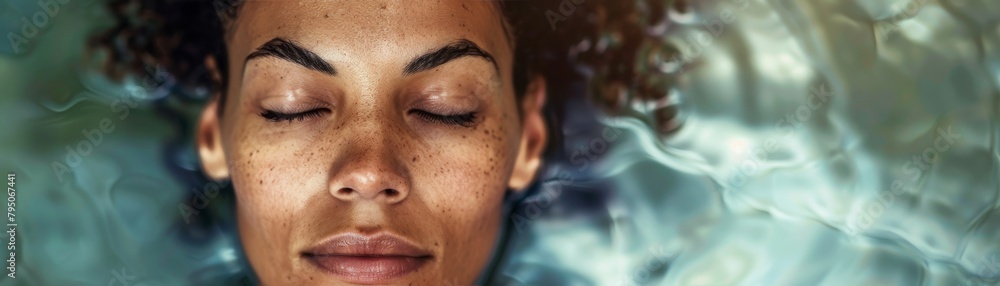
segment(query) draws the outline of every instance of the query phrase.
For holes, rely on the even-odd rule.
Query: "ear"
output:
[[[533,181],[542,163],[542,157],[548,138],[547,128],[543,111],[547,95],[546,83],[544,77],[536,76],[531,80],[521,101],[522,131],[519,150],[508,186],[511,190],[521,191]]]
[[[214,180],[221,180],[229,177],[229,171],[222,142],[219,112],[219,98],[222,94],[218,93],[213,95],[211,101],[203,108],[198,125],[196,143],[202,167],[206,175]],[[214,58],[208,57],[205,63],[207,68],[216,82],[221,82],[221,78],[218,71]]]

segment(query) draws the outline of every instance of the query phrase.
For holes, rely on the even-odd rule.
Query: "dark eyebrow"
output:
[[[300,46],[294,42],[280,38],[274,38],[259,47],[245,59],[245,62],[260,57],[274,57],[286,60],[303,66],[310,69],[322,72],[326,74],[335,76],[337,73],[333,67],[316,54]]]
[[[428,70],[446,63],[453,60],[466,56],[480,57],[492,63],[495,69],[500,70],[492,55],[482,50],[474,43],[468,40],[463,39],[442,47],[436,50],[420,56],[411,61],[404,69],[404,75],[409,75]]]

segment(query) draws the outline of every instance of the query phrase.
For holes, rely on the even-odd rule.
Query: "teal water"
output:
[[[690,11],[668,13],[669,24],[650,27],[648,40],[678,47],[682,56],[647,55],[655,68],[643,76],[668,78],[675,84],[657,101],[624,100],[634,116],[605,116],[587,102],[571,102],[564,130],[567,161],[554,162],[541,189],[511,216],[509,245],[488,283],[517,285],[996,285],[1000,282],[1000,176],[998,142],[1000,99],[1000,1],[861,1],[719,0],[694,2]],[[232,190],[213,191],[197,174],[196,159],[190,148],[191,127],[203,95],[176,96],[168,78],[153,71],[122,84],[111,83],[83,63],[83,41],[104,15],[96,1],[73,0],[30,42],[24,54],[0,47],[0,112],[7,120],[0,141],[1,167],[18,175],[18,279],[3,279],[2,285],[132,285],[250,283],[231,224]],[[3,0],[1,31],[17,29],[20,15],[34,13],[31,1]],[[678,117],[666,123],[653,119],[665,107],[677,109]],[[92,141],[103,120],[114,128]],[[68,165],[66,171],[53,170],[53,163]],[[181,206],[189,206],[197,213],[184,213]],[[146,78],[158,84],[144,87]]]

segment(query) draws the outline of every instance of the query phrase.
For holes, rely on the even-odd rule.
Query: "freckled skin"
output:
[[[391,284],[439,285],[446,281],[471,284],[488,261],[501,221],[501,205],[519,152],[522,129],[518,112],[512,81],[512,50],[504,31],[500,12],[491,1],[423,1],[246,1],[227,35],[229,82],[221,125],[221,140],[231,179],[237,192],[237,211],[240,236],[251,264],[264,285],[344,284],[302,259],[302,251],[337,233],[354,232],[369,234],[386,231],[402,235],[433,254],[433,262]],[[244,59],[259,46],[276,37],[292,40],[336,67],[338,75],[332,76],[275,58],[253,59],[244,66]],[[419,74],[405,75],[401,71],[412,58],[464,37],[495,57],[499,70],[481,57],[464,57]],[[430,122],[408,113],[430,97],[438,98],[437,104],[460,110],[466,102],[475,102],[475,123],[468,127]],[[328,113],[294,122],[270,122],[259,115],[266,109],[300,112],[318,108],[328,109]]]

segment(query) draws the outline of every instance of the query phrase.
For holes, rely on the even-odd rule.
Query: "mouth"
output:
[[[367,236],[355,233],[347,233],[334,236],[316,245],[302,253],[302,257],[318,268],[349,283],[386,283],[416,271],[432,260],[433,256],[427,251],[422,249],[404,238],[388,233],[382,233],[371,236]]]

